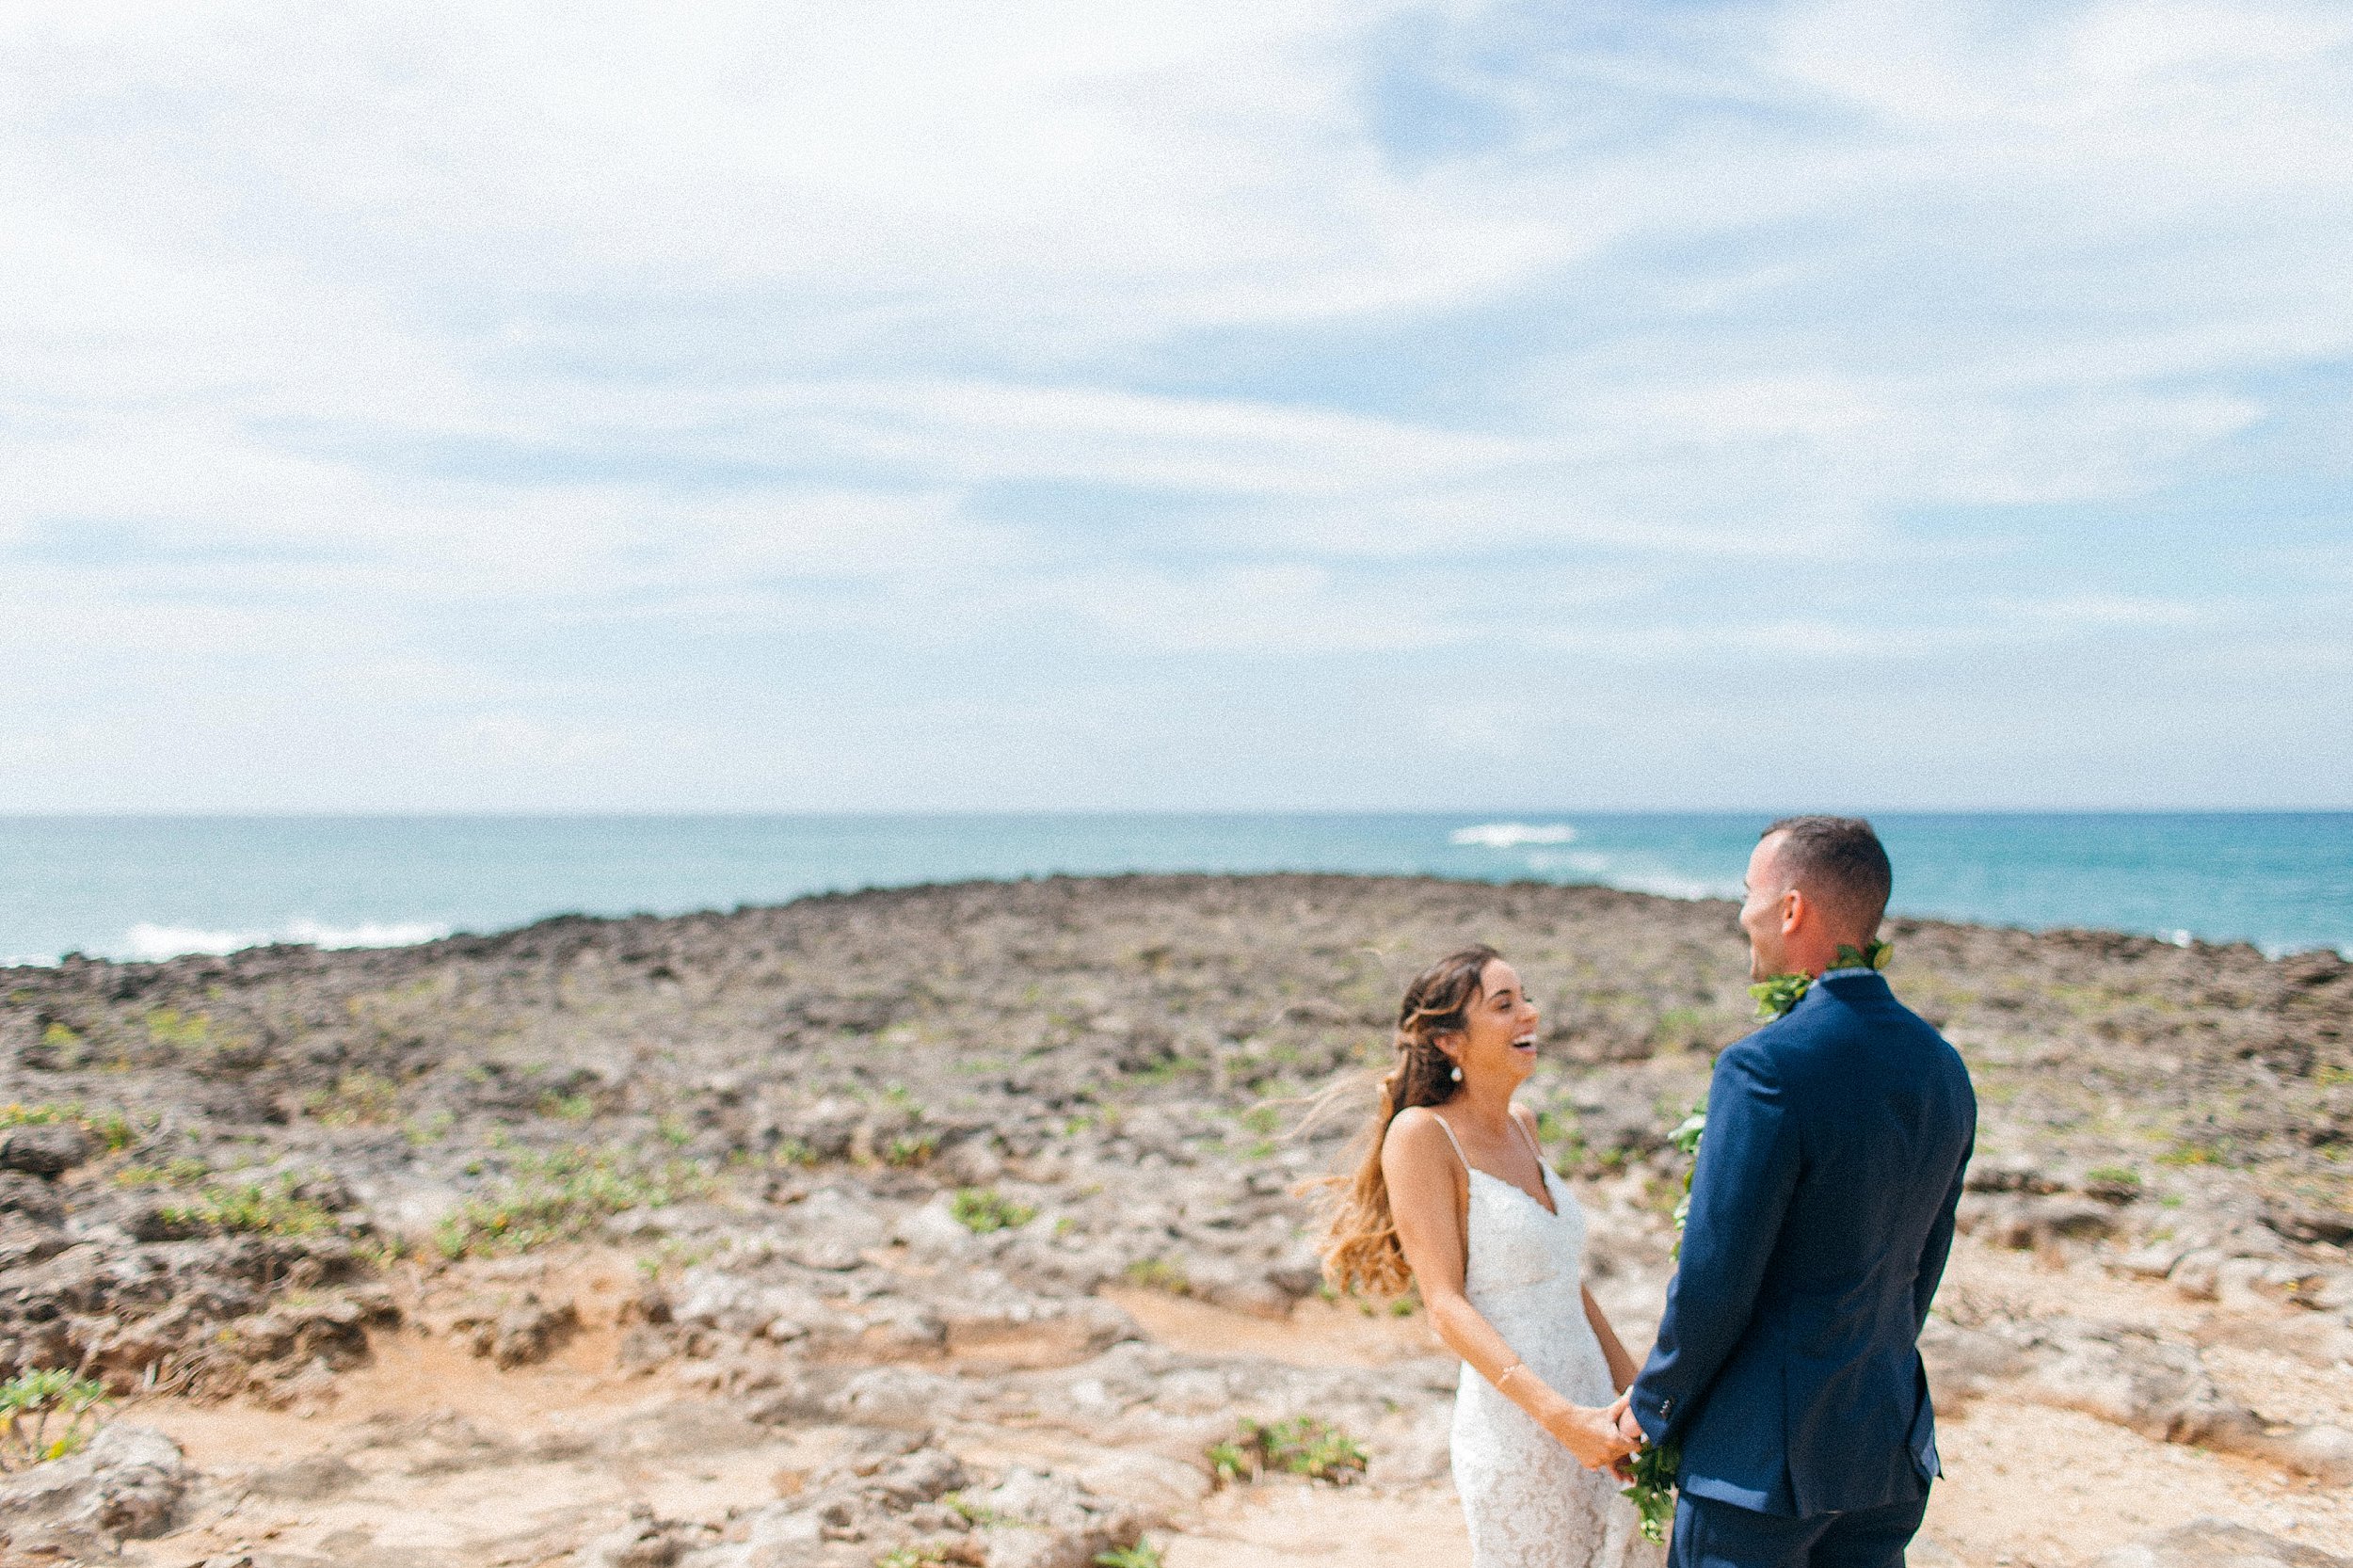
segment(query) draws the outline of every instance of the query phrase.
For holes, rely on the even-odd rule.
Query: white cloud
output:
[[[642,679],[696,695],[854,682],[894,659],[953,658],[952,679],[1032,682],[1042,648],[1305,664],[1328,655],[1497,656],[1725,671],[1820,657],[1924,660],[2117,632],[2247,636],[2260,585],[2211,605],[2167,563],[2065,539],[2178,488],[2342,466],[2342,442],[2294,378],[2353,357],[2343,255],[2353,235],[2353,19],[2332,5],[2121,0],[1954,10],[1915,0],[1810,0],[1643,13],[1604,30],[1578,12],[1494,6],[938,4],[319,8],[284,1],[158,6],[35,1],[0,12],[0,287],[17,305],[0,326],[0,696],[41,705],[91,686],[88,745],[12,753],[16,777],[136,764],[161,690],[207,682],[224,732],[301,726],[305,703],[388,711],[379,738],[452,768],[650,767],[653,701],[600,660],[617,643],[676,659]],[[1815,561],[1868,562],[1887,603],[1750,601]],[[1451,143],[1382,93],[1471,103],[1486,129]],[[2310,573],[2246,557],[2275,599],[2335,577],[2327,550]],[[728,750],[705,714],[667,740]]]
[[[2009,612],[2028,619],[2066,627],[2097,628],[2183,628],[2212,624],[2218,616],[2213,606],[2159,599],[2119,595],[2085,594],[2054,599],[2027,600],[2005,607]]]
[[[1069,613],[1122,641],[1165,651],[1331,654],[1422,649],[1463,641],[1471,631],[1406,584],[1387,583],[1348,591],[1326,568],[1302,564],[1229,568],[1194,575],[1124,569],[1071,577],[1055,585],[1050,595]]]

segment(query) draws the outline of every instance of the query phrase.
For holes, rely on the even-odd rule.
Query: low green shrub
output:
[[[1133,1261],[1124,1270],[1124,1276],[1129,1284],[1181,1296],[1190,1294],[1191,1282],[1180,1266],[1169,1260],[1156,1256]]]
[[[343,1075],[330,1089],[315,1091],[304,1098],[304,1110],[323,1125],[335,1128],[382,1124],[394,1120],[398,1112],[398,1086],[387,1078],[363,1070]]]
[[[628,1152],[576,1146],[549,1153],[520,1155],[493,1192],[462,1204],[437,1226],[436,1244],[447,1258],[519,1251],[584,1235],[603,1218],[636,1208],[660,1208],[710,1193],[716,1185],[709,1172],[688,1160],[648,1160]]]
[[[73,1453],[86,1447],[103,1421],[103,1411],[108,1401],[102,1384],[62,1368],[27,1370],[0,1384],[0,1471],[14,1472]]]
[[[1211,1445],[1205,1454],[1215,1480],[1222,1484],[1254,1480],[1270,1472],[1295,1475],[1334,1484],[1347,1484],[1363,1475],[1369,1460],[1365,1448],[1341,1430],[1315,1416],[1303,1415],[1266,1424],[1243,1417],[1235,1438]]]
[[[115,1173],[113,1179],[121,1186],[133,1188],[163,1186],[185,1188],[194,1187],[212,1175],[212,1168],[207,1160],[192,1156],[180,1156],[159,1166],[141,1162],[126,1164]]]
[[[280,1177],[276,1182],[209,1185],[197,1190],[186,1202],[160,1206],[156,1216],[174,1230],[224,1232],[289,1237],[312,1236],[334,1230],[336,1223],[332,1214],[315,1201],[297,1195],[297,1183],[291,1177]]]
[[[951,1215],[973,1234],[986,1234],[1029,1224],[1038,1211],[1032,1207],[1006,1198],[991,1188],[968,1188],[957,1191],[951,1201]]]
[[[138,1134],[127,1117],[120,1111],[89,1112],[78,1102],[25,1104],[13,1102],[0,1108],[0,1128],[59,1123],[73,1123],[102,1144],[107,1152],[119,1152],[137,1142]]]
[[[1162,1559],[1159,1549],[1145,1540],[1139,1539],[1133,1545],[1110,1549],[1096,1555],[1093,1560],[1097,1568],[1162,1568]]]
[[[552,1119],[575,1123],[586,1122],[595,1116],[597,1108],[595,1099],[587,1094],[560,1094],[552,1090],[541,1096],[536,1107],[536,1114]]]
[[[908,1168],[925,1165],[936,1152],[936,1140],[932,1134],[906,1134],[892,1138],[883,1151],[883,1163],[895,1168]]]

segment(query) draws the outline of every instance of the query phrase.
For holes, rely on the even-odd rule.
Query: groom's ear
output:
[[[1781,899],[1781,929],[1785,934],[1794,933],[1806,919],[1812,906],[1801,889],[1793,887],[1784,892]]]

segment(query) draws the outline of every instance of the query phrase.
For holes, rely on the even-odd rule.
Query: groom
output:
[[[1868,967],[1833,968],[1841,945],[1866,952],[1881,921],[1893,877],[1876,833],[1864,820],[1811,816],[1774,823],[1751,856],[1740,919],[1751,944],[1753,977],[1793,972],[1818,977],[1788,1014],[1723,1050],[1715,1067],[1680,1260],[1650,1361],[1618,1406],[1622,1436],[1680,1449],[1672,1560],[1676,1568],[1897,1568],[1925,1512],[1929,1480],[1940,1473],[1929,1398],[1916,1343],[1946,1259],[1977,1113],[1970,1081],[1958,1053]]]

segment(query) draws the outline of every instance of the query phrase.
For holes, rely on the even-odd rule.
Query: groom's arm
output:
[[[1795,1120],[1765,1053],[1745,1042],[1728,1048],[1718,1061],[1710,1087],[1706,1125],[1698,1154],[1681,1256],[1652,1354],[1630,1392],[1630,1409],[1652,1442],[1671,1441],[1694,1404],[1705,1393],[1746,1329],[1796,1181],[1800,1156]]]
[[[1962,1193],[1966,1170],[1975,1146],[1973,1134],[1956,1169],[1938,1217],[1925,1240],[1914,1286],[1915,1336],[1925,1330],[1929,1310],[1948,1258],[1955,1229],[1958,1205]]]

